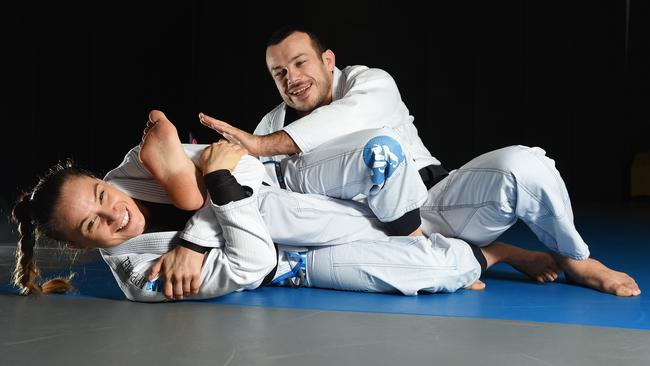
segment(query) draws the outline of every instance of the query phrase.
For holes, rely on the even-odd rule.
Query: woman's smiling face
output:
[[[145,218],[133,199],[104,181],[99,179],[86,176],[79,176],[68,179],[63,185],[60,198],[54,212],[55,229],[74,247],[81,248],[104,248],[116,246],[130,239],[143,233],[145,228]]]

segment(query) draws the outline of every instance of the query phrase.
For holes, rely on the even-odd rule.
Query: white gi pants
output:
[[[448,238],[435,233],[428,237],[388,237],[381,229],[383,224],[377,220],[366,205],[352,201],[345,201],[319,195],[301,194],[271,187],[262,187],[259,193],[260,211],[274,242],[280,245],[278,256],[278,270],[275,278],[279,278],[291,270],[296,264],[289,256],[288,252],[300,252],[307,255],[306,274],[301,281],[291,281],[294,285],[345,290],[376,292],[398,292],[408,295],[415,295],[418,291],[435,292],[452,292],[470,285],[480,277],[481,268],[468,244],[458,239]]]
[[[565,185],[552,159],[545,156],[545,151],[539,147],[510,146],[481,155],[458,169],[451,172],[447,177],[430,189],[427,201],[421,208],[421,214],[423,221],[423,232],[428,235],[436,233],[465,240],[474,245],[483,246],[492,242],[515,223],[518,218],[522,220],[550,250],[573,259],[581,260],[589,257],[589,248],[574,227],[572,208]]]
[[[469,246],[463,241],[434,234],[429,237],[386,237],[377,221],[390,222],[421,206],[427,198],[427,191],[408,151],[404,150],[393,130],[387,129],[371,129],[357,132],[333,140],[308,153],[301,153],[282,161],[282,170],[287,188],[293,192],[314,193],[349,200],[363,196],[367,197],[367,206],[353,202],[306,194],[300,195],[268,190],[260,194],[262,214],[274,240],[278,244],[308,246],[301,252],[306,254],[306,275],[298,281],[292,278],[292,285],[359,291],[384,292],[400,292],[407,295],[416,295],[418,291],[435,292],[452,292],[469,285],[479,278],[481,269]],[[295,250],[281,246],[279,256],[278,279],[297,264]],[[280,228],[290,225],[286,232]],[[273,218],[282,218],[273,222],[269,221]]]
[[[390,222],[421,206],[427,198],[427,191],[409,152],[404,149],[394,131],[388,128],[363,130],[330,141],[307,153],[300,153],[283,160],[281,164],[287,189],[296,192],[322,194],[331,197],[343,199],[354,199],[362,195],[367,197],[367,204],[381,222]]]

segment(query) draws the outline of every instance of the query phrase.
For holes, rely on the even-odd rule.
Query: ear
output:
[[[335,55],[333,51],[329,49],[327,49],[322,55],[322,59],[324,64],[325,64],[328,69],[328,71],[333,72],[335,65]]]

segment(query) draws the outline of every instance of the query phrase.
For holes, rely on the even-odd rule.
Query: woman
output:
[[[375,219],[368,208],[354,202],[342,201],[320,196],[300,194],[263,186],[261,182],[264,170],[257,160],[245,155],[245,150],[238,145],[222,141],[208,146],[185,145],[183,152],[198,162],[203,175],[196,182],[204,183],[210,198],[201,210],[187,212],[172,207],[165,191],[172,187],[159,170],[155,181],[140,161],[140,147],[131,150],[120,167],[110,172],[103,181],[75,168],[61,165],[45,177],[17,203],[13,213],[21,234],[19,256],[14,282],[26,293],[63,291],[69,284],[61,280],[46,283],[41,288],[34,279],[38,273],[31,257],[37,233],[61,240],[76,248],[99,248],[121,288],[129,299],[140,301],[162,301],[166,295],[180,298],[194,292],[193,299],[210,298],[243,289],[250,289],[269,283],[365,291],[398,292],[409,294],[455,290],[466,287],[474,288],[482,270],[501,260],[514,265],[528,274],[538,275],[548,270],[550,255],[531,252],[498,243],[479,249],[471,247],[462,241],[441,236],[389,237],[383,231],[383,224]],[[183,279],[181,287],[146,277],[159,258],[178,244],[192,250],[204,262],[199,279]],[[276,252],[273,241],[280,244],[310,246],[302,249],[280,246]],[[154,140],[147,137],[143,149]],[[322,230],[328,226],[336,230]]]

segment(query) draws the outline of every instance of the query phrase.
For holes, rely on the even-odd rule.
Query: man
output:
[[[288,155],[300,152],[309,152],[324,142],[359,130],[382,127],[389,127],[395,130],[412,155],[415,165],[419,170],[427,189],[445,176],[446,172],[438,160],[433,157],[421,141],[408,110],[402,101],[399,91],[392,77],[384,71],[363,66],[353,66],[340,70],[335,67],[335,54],[330,50],[325,48],[313,33],[289,28],[276,32],[269,40],[266,55],[268,69],[284,102],[266,115],[258,125],[253,136],[226,123],[201,114],[201,121],[210,127],[241,143],[252,155],[260,156],[264,162],[273,161],[278,162]]]
[[[289,28],[276,32],[269,40],[266,51],[266,64],[284,102],[266,115],[252,134],[204,114],[199,115],[202,123],[245,147],[251,155],[259,156],[272,167],[279,185],[283,184],[283,175],[279,162],[288,155],[308,152],[323,143],[352,132],[370,128],[389,127],[395,130],[412,154],[412,158],[429,192],[429,198],[421,209],[421,214],[434,224],[424,230],[426,235],[435,232],[460,238],[477,245],[485,245],[521,218],[545,245],[558,254],[557,260],[569,279],[579,284],[619,296],[635,296],[641,293],[635,281],[627,274],[615,271],[589,257],[589,249],[574,227],[572,210],[564,184],[551,159],[540,148],[512,147],[482,155],[449,175],[423,145],[406,107],[392,78],[384,71],[363,66],[351,66],[340,70],[335,67],[335,54],[324,47],[312,32]],[[555,280],[555,276],[546,276],[541,282]]]

